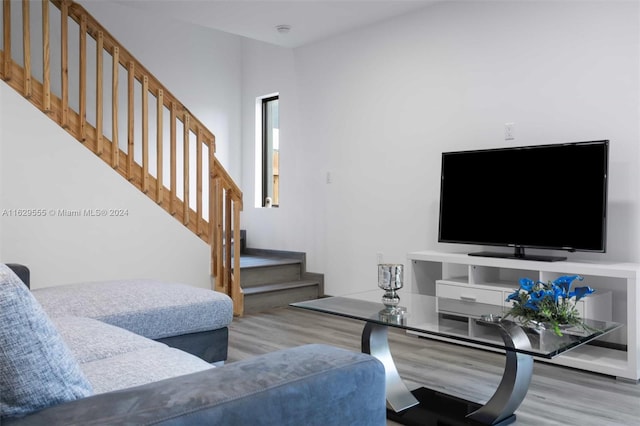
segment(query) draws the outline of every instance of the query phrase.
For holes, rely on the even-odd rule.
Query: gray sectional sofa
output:
[[[385,425],[385,378],[383,365],[371,356],[324,345],[307,345],[271,353],[251,359],[222,365],[226,358],[227,328],[232,319],[231,300],[213,291],[146,280],[96,283],[29,290],[8,267],[0,263],[0,385],[0,424],[5,425],[118,425],[122,424],[205,425]],[[214,349],[222,340],[223,352]]]

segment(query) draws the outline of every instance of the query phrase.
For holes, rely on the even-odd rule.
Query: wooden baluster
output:
[[[177,115],[175,102],[171,101],[170,120],[170,178],[170,214],[175,215],[177,211],[176,205],[177,195],[177,143]]]
[[[214,161],[214,163],[216,159],[215,154],[215,136],[211,134],[211,139],[209,142],[209,155]],[[209,190],[210,194],[209,196],[212,197],[211,191],[211,187]],[[211,186],[211,181],[210,184]]]
[[[148,101],[149,85],[148,76],[144,75],[142,82],[142,191],[146,194],[149,189],[149,158],[148,123]]]
[[[42,17],[43,39],[43,99],[42,110],[46,113],[51,112],[51,90],[50,67],[50,31],[49,8],[49,0],[42,0]],[[10,2],[5,2],[6,4]]]
[[[224,268],[223,259],[223,231],[223,201],[224,191],[223,191],[221,178],[216,178],[216,184],[217,188],[215,197],[216,201],[215,224],[216,222],[216,260],[217,264],[216,281],[225,294],[229,294],[228,287],[225,287],[223,268]]]
[[[119,166],[119,136],[118,132],[119,94],[119,53],[120,51],[118,46],[114,46],[113,50],[112,65],[112,154],[111,165],[116,170]]]
[[[183,211],[183,224],[189,226],[189,143],[190,121],[190,117],[188,113],[185,112],[183,124],[183,162]]]
[[[241,287],[240,274],[240,251],[241,247],[240,242],[240,212],[242,209],[242,202],[237,200],[233,204],[233,229],[235,245],[234,243],[233,268],[233,280],[234,291],[232,295],[234,303],[234,314],[239,316],[243,315],[244,307],[244,295]]]
[[[216,246],[217,248],[216,233],[216,225],[215,221],[216,215],[216,183],[214,174],[215,164],[215,158],[213,155],[210,146],[209,159],[209,176],[208,174],[209,182],[209,244],[211,248],[211,275],[216,277],[217,271]],[[219,290],[219,284],[218,280],[215,280],[214,289]]]
[[[87,106],[86,102],[87,94],[86,95],[87,88],[86,61],[87,63],[86,52],[87,22],[87,18],[84,14],[80,19],[79,46],[79,127],[79,140],[84,143],[86,140],[86,133],[87,129],[86,112]]]
[[[96,56],[96,154],[100,157],[103,153],[103,63],[104,41],[104,35],[102,31],[98,31],[97,37]]]
[[[11,43],[11,14],[10,1],[3,1],[3,41],[4,45],[3,50],[3,64],[2,77],[6,82],[12,79],[12,66]]]
[[[196,219],[196,233],[199,237],[202,233],[201,227],[202,217],[202,173],[203,169],[202,164],[202,133],[199,126],[197,131],[196,152],[196,210],[197,214]]]
[[[217,225],[216,221],[217,217],[217,185],[218,183],[215,176],[215,159],[212,155],[210,158],[209,182],[210,186],[210,207],[209,211],[210,225],[210,235],[211,257],[211,274],[216,278],[214,289],[221,291],[221,284],[217,279],[218,265],[217,252],[218,254],[217,246],[218,248],[217,233]]]
[[[130,182],[134,179],[133,173],[134,155],[134,100],[135,66],[133,61],[130,61],[128,65],[128,130],[127,153],[127,177]]]
[[[24,64],[24,83],[23,94],[26,99],[31,98],[32,94],[31,48],[30,37],[30,1],[23,1],[22,5],[23,7],[23,42]]]
[[[157,159],[157,177],[156,196],[156,200],[159,205],[163,205],[163,198],[164,194],[163,189],[163,126],[164,104],[164,91],[159,88],[157,96],[157,117],[156,121],[157,127],[156,131],[157,139],[156,143]]]
[[[224,244],[224,277],[225,287],[230,290],[228,294],[234,299],[235,297],[235,292],[232,285],[231,272],[232,274],[231,266],[232,260],[231,255],[232,233],[232,203],[231,194],[227,187],[225,188],[224,201],[224,237],[225,241]]]
[[[206,208],[208,210],[207,202],[210,197],[210,186],[208,177],[210,172],[209,167],[209,160],[208,162],[209,152],[208,150],[209,144],[204,133],[203,136],[203,142],[201,157],[202,155],[202,169],[200,174],[202,175],[202,182],[201,207],[202,211],[199,214],[199,234],[203,240],[208,241],[209,237],[209,218],[204,216]],[[209,193],[205,193],[206,190]]]
[[[61,108],[60,125],[64,128],[68,128],[69,92],[68,63],[68,10],[69,4],[68,0],[62,0],[60,5],[61,19],[61,81],[62,101]]]
[[[209,140],[208,149],[208,154],[211,161],[210,171],[208,172],[212,173],[216,157],[215,156],[215,137],[214,135],[210,135],[211,139]],[[213,182],[211,178],[210,180],[209,185],[209,195],[210,199],[213,198],[213,186]],[[215,212],[215,210],[211,210],[211,207],[210,209],[210,218],[211,216],[211,212]]]

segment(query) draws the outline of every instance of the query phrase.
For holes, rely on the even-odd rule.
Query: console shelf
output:
[[[548,281],[563,275],[581,275],[585,280],[578,285],[587,285],[597,290],[594,294],[580,301],[577,306],[582,316],[593,319],[610,320],[625,324],[622,328],[598,341],[598,345],[585,345],[551,360],[542,361],[613,376],[635,382],[640,381],[640,334],[639,319],[640,295],[635,284],[640,274],[640,265],[629,263],[574,261],[551,262],[470,256],[463,253],[448,253],[433,251],[419,251],[407,254],[411,270],[407,278],[409,290],[415,293],[508,306],[505,297],[517,288],[519,279],[525,277],[535,280]]]

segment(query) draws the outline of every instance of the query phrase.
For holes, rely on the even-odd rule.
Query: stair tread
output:
[[[248,295],[276,291],[317,285],[320,283],[316,280],[297,280],[295,281],[274,283],[248,287],[242,289],[246,297]]]
[[[302,262],[298,259],[287,258],[277,257],[259,256],[247,255],[242,255],[240,259],[240,265],[241,269],[256,268],[262,267],[284,265],[295,264],[299,264]]]

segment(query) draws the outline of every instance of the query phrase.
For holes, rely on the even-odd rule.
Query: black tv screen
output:
[[[594,141],[442,153],[439,227],[438,242],[514,247],[514,254],[483,252],[469,254],[505,257],[527,258],[523,248],[536,248],[575,251],[606,252],[608,147],[609,141]],[[535,256],[536,260],[563,260],[563,257]]]

